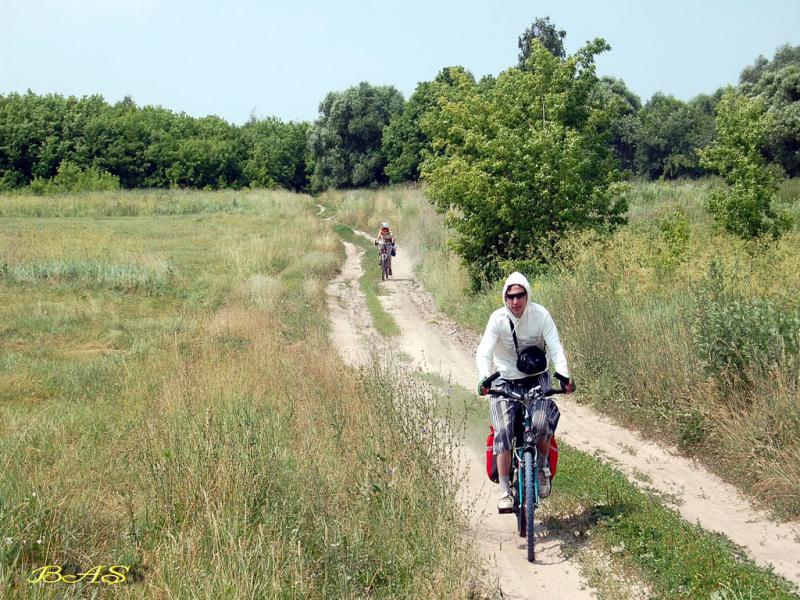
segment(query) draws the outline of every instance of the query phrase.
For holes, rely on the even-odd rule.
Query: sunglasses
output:
[[[516,293],[517,294],[507,293],[506,296],[505,296],[507,300],[512,300],[521,299],[527,296],[527,292],[523,291],[524,292]]]

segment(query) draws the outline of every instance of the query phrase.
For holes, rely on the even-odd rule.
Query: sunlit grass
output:
[[[263,214],[265,208],[271,212],[271,218],[281,218],[293,212],[291,205],[297,202],[297,195],[289,192],[269,192],[269,198],[261,191],[242,190],[244,191],[226,190],[198,193],[181,190],[159,190],[155,189],[108,192],[89,192],[41,197],[15,194],[0,194],[0,217],[91,217],[95,218],[112,217],[202,215],[222,213],[231,214]]]
[[[311,198],[278,192],[209,193],[155,192],[70,197],[0,199],[1,214],[16,216],[0,221],[0,490],[0,595],[5,598],[60,597],[93,593],[90,587],[32,586],[23,582],[32,568],[56,563],[72,574],[99,564],[132,565],[129,583],[94,593],[119,597],[283,597],[287,598],[426,597],[467,597],[476,573],[461,535],[450,484],[430,485],[443,453],[440,436],[420,434],[409,444],[415,421],[403,399],[415,394],[376,365],[363,373],[347,369],[328,342],[324,290],[344,259],[338,236],[316,217]]]

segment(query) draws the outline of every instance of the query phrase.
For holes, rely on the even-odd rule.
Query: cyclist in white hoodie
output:
[[[551,389],[548,365],[554,365],[556,377],[567,394],[575,390],[574,383],[570,377],[566,356],[560,341],[555,323],[547,309],[530,301],[531,289],[529,282],[520,272],[514,272],[507,279],[503,288],[504,307],[495,311],[490,317],[476,353],[476,360],[479,377],[479,395],[489,395],[491,417],[495,432],[493,453],[496,455],[501,494],[497,509],[501,512],[509,512],[513,504],[509,479],[514,422],[520,410],[519,404],[500,396],[493,396],[484,381],[492,372],[492,361],[501,375],[491,386],[510,385],[522,394],[538,384],[546,392]],[[543,419],[548,430],[541,432],[537,443],[539,460],[538,469],[540,496],[545,498],[550,492],[550,473],[547,457],[550,439],[557,425],[558,415],[557,411]],[[527,350],[533,353],[544,351],[547,361],[542,358],[541,371],[532,373],[519,370],[519,356]]]

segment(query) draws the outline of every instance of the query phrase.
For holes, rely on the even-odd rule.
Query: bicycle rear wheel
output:
[[[524,464],[524,497],[523,508],[525,513],[526,525],[527,551],[527,557],[529,562],[534,562],[535,558],[535,544],[534,517],[536,502],[536,463],[533,451],[528,450],[524,454],[523,460]]]
[[[385,255],[381,255],[381,271],[382,281],[385,281],[388,277],[388,273],[387,260]]]

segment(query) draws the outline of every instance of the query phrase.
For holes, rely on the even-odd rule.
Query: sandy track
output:
[[[587,407],[561,396],[559,403],[562,412],[558,436],[580,450],[598,454],[634,480],[649,479],[647,486],[677,499],[675,508],[690,522],[697,522],[705,528],[723,533],[746,550],[749,556],[762,565],[772,565],[776,572],[800,585],[800,524],[777,524],[755,509],[734,489],[693,462],[644,440],[635,433],[613,424]],[[558,541],[543,534],[535,565],[526,562],[522,538],[516,536],[513,516],[496,514],[496,487],[488,483],[483,470],[482,440],[469,440],[465,450],[469,467],[465,501],[476,508],[475,536],[493,574],[502,572],[502,590],[506,598],[528,598],[533,590],[550,599],[594,597],[582,580],[575,565],[563,558]],[[444,315],[435,314],[432,301],[417,282],[407,255],[403,254],[393,262],[394,278],[386,284],[391,293],[380,300],[397,322],[403,334],[393,344],[414,359],[416,365],[472,390],[475,383],[474,351],[478,337],[464,331]],[[340,277],[328,288],[334,341],[350,364],[361,364],[366,358],[355,346],[366,347],[377,342],[357,282],[361,272],[357,248],[347,243],[347,262]]]
[[[364,296],[359,287],[359,280],[363,273],[360,258],[361,253],[355,245],[345,242],[346,260],[340,275],[329,283],[326,293],[326,302],[332,329],[331,334],[338,351],[347,364],[353,366],[364,365],[369,359],[370,350],[377,344],[381,343],[381,336],[374,330]]]
[[[466,445],[461,447],[461,463],[467,466],[464,491],[462,501],[472,516],[473,535],[485,560],[485,566],[492,580],[501,580],[502,597],[514,599],[531,598],[534,592],[552,600],[576,600],[595,597],[586,586],[575,565],[563,558],[558,540],[551,538],[544,531],[537,545],[537,562],[532,565],[527,562],[523,539],[517,536],[514,516],[496,514],[497,488],[487,481],[483,467],[483,458],[476,448]],[[436,325],[427,321],[417,303],[412,300],[412,295],[421,293],[407,261],[395,260],[393,267],[395,277],[385,285],[394,293],[380,298],[384,306],[394,317],[403,334],[391,341],[396,352],[401,351],[414,358],[414,365],[449,378],[463,386],[474,377],[466,352],[441,333]],[[341,275],[331,283],[328,289],[328,303],[332,324],[331,339],[348,364],[363,364],[369,359],[364,349],[382,343],[372,331],[366,304],[357,282],[362,272],[359,259],[361,252],[345,241],[347,259]]]

